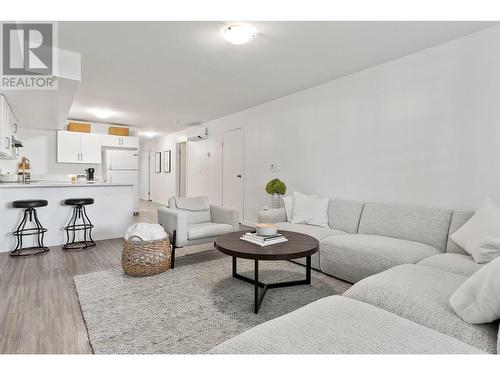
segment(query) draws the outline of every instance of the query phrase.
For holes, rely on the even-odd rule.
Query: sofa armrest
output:
[[[234,208],[224,207],[220,206],[210,205],[210,209],[212,222],[216,223],[227,224],[231,225],[233,227],[233,231],[239,231],[239,214],[238,210]]]
[[[284,207],[276,209],[263,210],[258,213],[258,218],[257,216],[258,223],[271,223],[286,222],[287,218],[286,211]]]
[[[158,222],[164,229],[168,233],[170,241],[173,242],[173,236],[175,230],[176,232],[176,241],[175,245],[178,247],[184,246],[187,242],[187,216],[181,211],[164,207],[160,207],[157,212],[158,216]]]

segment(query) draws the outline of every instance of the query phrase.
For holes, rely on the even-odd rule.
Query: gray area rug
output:
[[[139,278],[124,275],[122,269],[116,269],[77,276],[74,280],[83,315],[87,326],[91,344],[95,353],[126,354],[157,353],[204,353],[220,343],[256,325],[292,311],[313,301],[327,296],[343,293],[350,285],[313,270],[311,285],[274,289],[268,291],[258,314],[253,314],[253,286],[231,277],[231,258],[214,250],[210,250],[178,257],[175,268],[159,275]],[[287,261],[259,262],[260,271],[259,277],[262,282],[272,282],[305,278],[305,268]],[[238,272],[253,278],[253,261],[238,259]]]

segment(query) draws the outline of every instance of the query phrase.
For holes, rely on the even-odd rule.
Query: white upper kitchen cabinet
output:
[[[101,143],[103,147],[120,147],[120,139],[118,139],[122,137],[105,134],[102,134],[101,137]]]
[[[14,153],[12,143],[12,136],[17,130],[17,121],[15,116],[5,98],[3,95],[0,95],[0,158],[13,158]]]
[[[58,131],[57,136],[57,162],[62,163],[78,163],[101,164],[101,138],[99,134],[91,133],[83,133],[68,131]]]
[[[120,137],[122,138],[121,143],[121,147],[128,148],[132,148],[136,149],[139,148],[139,141],[138,137],[130,136],[126,136],[128,137]]]
[[[101,138],[99,134],[91,133],[82,133],[81,142],[81,162],[85,163],[100,164],[102,159],[101,148]]]
[[[139,148],[139,138],[134,136],[118,136],[105,134],[101,134],[102,147],[123,148],[135,149]]]

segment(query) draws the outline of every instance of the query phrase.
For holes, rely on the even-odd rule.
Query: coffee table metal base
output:
[[[271,289],[311,284],[311,256],[306,256],[306,278],[303,280],[290,281],[274,283],[263,283],[259,281],[259,271],[258,260],[254,260],[254,279],[252,279],[237,273],[237,257],[233,256],[232,259],[232,276],[238,279],[254,285],[254,313],[257,314],[259,310],[267,290]]]

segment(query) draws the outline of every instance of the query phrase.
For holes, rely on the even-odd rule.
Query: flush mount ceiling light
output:
[[[91,109],[90,112],[95,116],[98,118],[103,119],[109,118],[113,113],[112,111],[105,109],[99,109],[95,108],[97,109]]]
[[[240,45],[244,44],[248,42],[255,37],[256,33],[256,29],[250,25],[237,24],[233,25],[229,25],[223,28],[222,33],[223,38],[229,42],[236,45]]]
[[[140,132],[140,135],[142,135],[148,138],[152,138],[157,134],[154,132]]]

